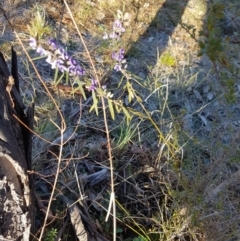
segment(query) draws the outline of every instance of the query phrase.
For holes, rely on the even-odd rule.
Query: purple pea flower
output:
[[[67,52],[62,48],[59,49],[59,50],[61,57],[61,59],[65,60],[63,61],[68,61],[70,57],[69,56]]]
[[[56,50],[58,48],[56,40],[52,39],[51,38],[48,42],[48,43],[52,50]]]
[[[67,63],[68,64],[71,66],[73,66],[73,67],[77,65],[77,63],[75,59],[71,57],[70,57]]]
[[[118,19],[114,21],[113,26],[113,31],[116,32],[122,33],[125,32],[125,28],[122,26],[122,22]]]
[[[77,75],[76,68],[75,66],[69,66],[69,72],[71,76],[76,76]]]
[[[124,58],[124,49],[122,48],[117,52],[113,52],[112,54],[112,58],[117,61],[117,62],[114,67],[115,70],[117,71],[121,71],[122,67],[121,69],[123,63],[127,62],[126,61]]]
[[[51,53],[49,53],[46,60],[47,63],[51,64],[52,60],[52,56]]]
[[[85,72],[80,65],[77,65],[76,69],[76,73],[78,76],[82,76],[86,73]]]
[[[59,65],[60,64],[58,59],[54,59],[56,60],[52,60],[49,64],[50,64],[52,69],[56,69]]]
[[[32,49],[36,49],[37,45],[37,42],[35,38],[31,37],[30,38],[30,43],[29,44],[31,48],[32,46]]]
[[[48,54],[49,52],[44,49],[41,45],[39,45],[36,50],[36,52],[40,54],[40,56],[44,56]]]
[[[114,32],[112,33],[108,36],[112,39],[117,39],[117,41],[120,37],[120,34],[118,32]]]
[[[86,87],[88,90],[89,91],[95,91],[97,86],[97,81],[94,79],[91,80],[91,85],[90,86],[86,86]]]
[[[121,65],[122,67],[121,63],[116,63],[114,67],[115,70],[117,71],[121,71],[122,68]]]
[[[42,56],[47,56],[46,61],[46,62],[50,64],[52,69],[56,69],[57,68],[62,72],[68,72],[73,76],[82,76],[86,73],[85,72],[75,59],[68,55],[67,51],[62,47],[57,44],[56,40],[52,39],[48,40],[49,50],[49,51],[44,49],[41,45],[38,46],[35,38],[31,37],[29,45],[38,53]]]
[[[125,33],[125,28],[123,27],[122,22],[118,19],[114,21],[113,26],[113,32],[108,36],[112,39],[116,39],[118,40],[121,36],[124,31]]]
[[[57,65],[58,69],[62,72],[69,72],[69,68],[67,68],[64,64],[58,63]]]
[[[79,77],[84,75],[85,73],[85,72],[80,65],[76,64],[77,65],[70,65],[69,68],[69,73],[73,76],[79,76]]]
[[[112,54],[112,58],[117,61],[122,62],[124,59],[124,49],[122,48],[117,52],[113,52]]]
[[[105,40],[109,38],[119,40],[123,32],[125,32],[125,28],[123,26],[122,22],[118,19],[116,19],[113,23],[113,32],[108,35],[109,34],[105,33],[104,32],[103,39],[105,39]]]

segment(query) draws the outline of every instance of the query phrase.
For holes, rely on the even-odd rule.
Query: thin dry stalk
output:
[[[106,219],[106,222],[112,206],[113,214],[113,241],[116,241],[116,205],[115,200],[114,181],[113,162],[111,145],[110,142],[110,138],[107,120],[106,109],[104,98],[105,97],[101,97],[101,101],[103,109],[103,115],[106,132],[107,140],[108,151],[110,167],[111,183],[111,194],[108,212]],[[100,86],[101,86],[96,69],[92,60],[92,58],[83,38],[81,32],[80,32],[75,20],[69,7],[66,1],[67,0],[64,0],[64,3],[68,11],[76,29],[79,36],[88,56],[90,62],[97,82],[100,88]]]

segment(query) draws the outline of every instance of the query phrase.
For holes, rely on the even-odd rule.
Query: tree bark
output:
[[[3,56],[0,52],[0,240],[29,240],[31,231],[33,230],[34,210],[34,206],[32,200],[32,196],[28,174],[26,170],[31,169],[31,134],[24,125],[32,129],[33,111],[33,107],[29,107],[28,114],[24,112],[26,108],[22,102],[19,92],[19,87],[17,69],[17,57],[15,52],[12,48],[12,76],[10,74]]]

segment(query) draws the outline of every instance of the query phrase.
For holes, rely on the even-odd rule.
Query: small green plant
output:
[[[146,241],[146,239],[141,236],[137,236],[139,237],[136,237],[132,240],[135,241]]]
[[[115,131],[117,135],[117,148],[122,149],[129,143],[136,134],[137,129],[139,125],[138,123],[137,127],[135,124],[127,125],[127,123],[125,122],[118,128],[120,129],[119,131],[117,130]]]
[[[176,67],[177,64],[176,61],[175,57],[169,52],[164,52],[160,57],[159,59],[159,63],[162,65],[170,67]]]
[[[45,237],[44,240],[45,241],[54,241],[57,236],[58,232],[57,229],[52,228],[49,232],[47,232]]]
[[[189,34],[191,37],[193,39],[197,41],[198,41],[196,37],[196,33],[197,29],[194,25],[189,25],[180,21],[180,23],[179,23],[183,29],[185,29],[188,34],[189,32]]]
[[[44,9],[40,8],[41,7],[36,7],[35,11],[36,11],[35,17],[30,23],[30,25],[27,25],[27,27],[31,36],[37,39],[42,39],[44,35],[47,35],[51,33],[52,31],[51,27],[46,22],[45,18],[45,14]]]

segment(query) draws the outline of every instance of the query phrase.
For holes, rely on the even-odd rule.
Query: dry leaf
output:
[[[81,213],[80,209],[78,208],[77,204],[74,204],[74,202],[66,197],[67,196],[62,195],[61,197],[62,199],[66,204],[68,208],[68,212],[70,217],[71,222],[75,231],[75,233],[79,241],[87,241],[89,240],[87,231],[86,230],[82,222]]]
[[[196,98],[202,101],[202,97],[199,91],[195,90],[193,90],[194,94],[195,94]]]
[[[210,90],[210,86],[209,85],[205,85],[203,88],[203,93],[205,93],[205,94]]]
[[[206,118],[203,116],[199,114],[200,115],[198,115],[206,127],[207,125],[208,127],[208,122]]]
[[[214,96],[212,92],[209,92],[207,95],[208,100],[211,101],[212,100]]]

